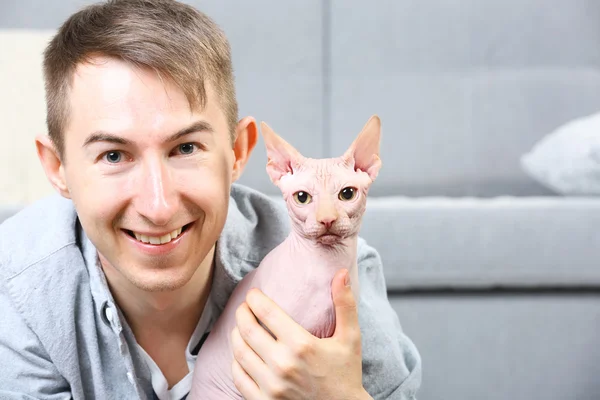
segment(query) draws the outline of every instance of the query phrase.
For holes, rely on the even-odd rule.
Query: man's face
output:
[[[230,188],[235,157],[229,137],[229,128],[215,92],[207,85],[208,103],[202,111],[192,111],[182,91],[152,72],[138,69],[115,59],[103,58],[97,63],[80,65],[75,74],[70,95],[69,121],[65,133],[65,160],[63,172],[69,194],[75,205],[84,229],[98,250],[105,269],[110,268],[140,289],[151,291],[175,289],[187,283],[212,248],[220,233],[226,218]]]

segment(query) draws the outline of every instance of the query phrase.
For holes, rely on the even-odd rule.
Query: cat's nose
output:
[[[331,217],[332,218],[324,218],[319,220],[320,223],[323,224],[326,229],[329,230],[334,222],[335,222],[335,218]]]

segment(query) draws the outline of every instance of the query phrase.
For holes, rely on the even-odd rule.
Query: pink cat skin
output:
[[[198,355],[189,399],[206,400],[243,399],[233,382],[232,373],[233,357],[230,344],[230,336],[235,324],[235,313],[251,288],[259,288],[297,322],[318,338],[332,337],[335,327],[335,313],[331,292],[331,284],[335,273],[344,267],[349,270],[354,296],[358,300],[359,292],[357,265],[357,240],[363,214],[365,210],[368,190],[382,166],[379,156],[380,134],[380,118],[372,116],[346,152],[338,158],[318,159],[306,158],[274,132],[263,121],[261,128],[268,155],[267,172],[271,180],[282,192],[291,220],[291,233],[265,257],[257,268],[246,275],[238,284]]]

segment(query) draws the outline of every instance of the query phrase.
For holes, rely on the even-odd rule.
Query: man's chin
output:
[[[166,269],[161,270],[143,271],[136,274],[129,274],[126,277],[132,285],[141,290],[147,292],[157,292],[155,293],[174,291],[183,287],[193,278],[193,271],[186,273],[182,271],[174,271]]]
[[[171,257],[167,256],[154,256],[149,257],[121,259],[119,263],[115,265],[109,262],[103,257],[100,258],[105,275],[110,285],[123,287],[132,286],[142,291],[149,292],[164,292],[176,290],[184,286],[191,280],[194,275],[195,271],[188,262],[178,262]]]

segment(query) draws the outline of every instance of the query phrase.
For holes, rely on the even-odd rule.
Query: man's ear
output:
[[[267,155],[268,159],[266,167],[267,172],[272,182],[277,185],[282,176],[293,172],[302,161],[303,157],[293,146],[288,143],[273,131],[265,122],[261,122],[261,131],[265,142]]]
[[[239,121],[236,127],[236,135],[233,150],[235,158],[232,174],[232,180],[235,181],[239,179],[256,144],[258,139],[258,130],[256,122],[253,117],[248,116]]]
[[[378,174],[382,164],[379,156],[380,152],[381,124],[380,118],[374,114],[367,122],[358,136],[350,146],[348,150],[344,153],[343,157],[348,165],[353,165],[354,169],[363,171],[368,174],[373,182]]]
[[[36,137],[35,142],[38,156],[48,180],[55,189],[65,198],[70,198],[70,194],[67,186],[65,177],[64,166],[52,141],[47,135],[40,135]]]

